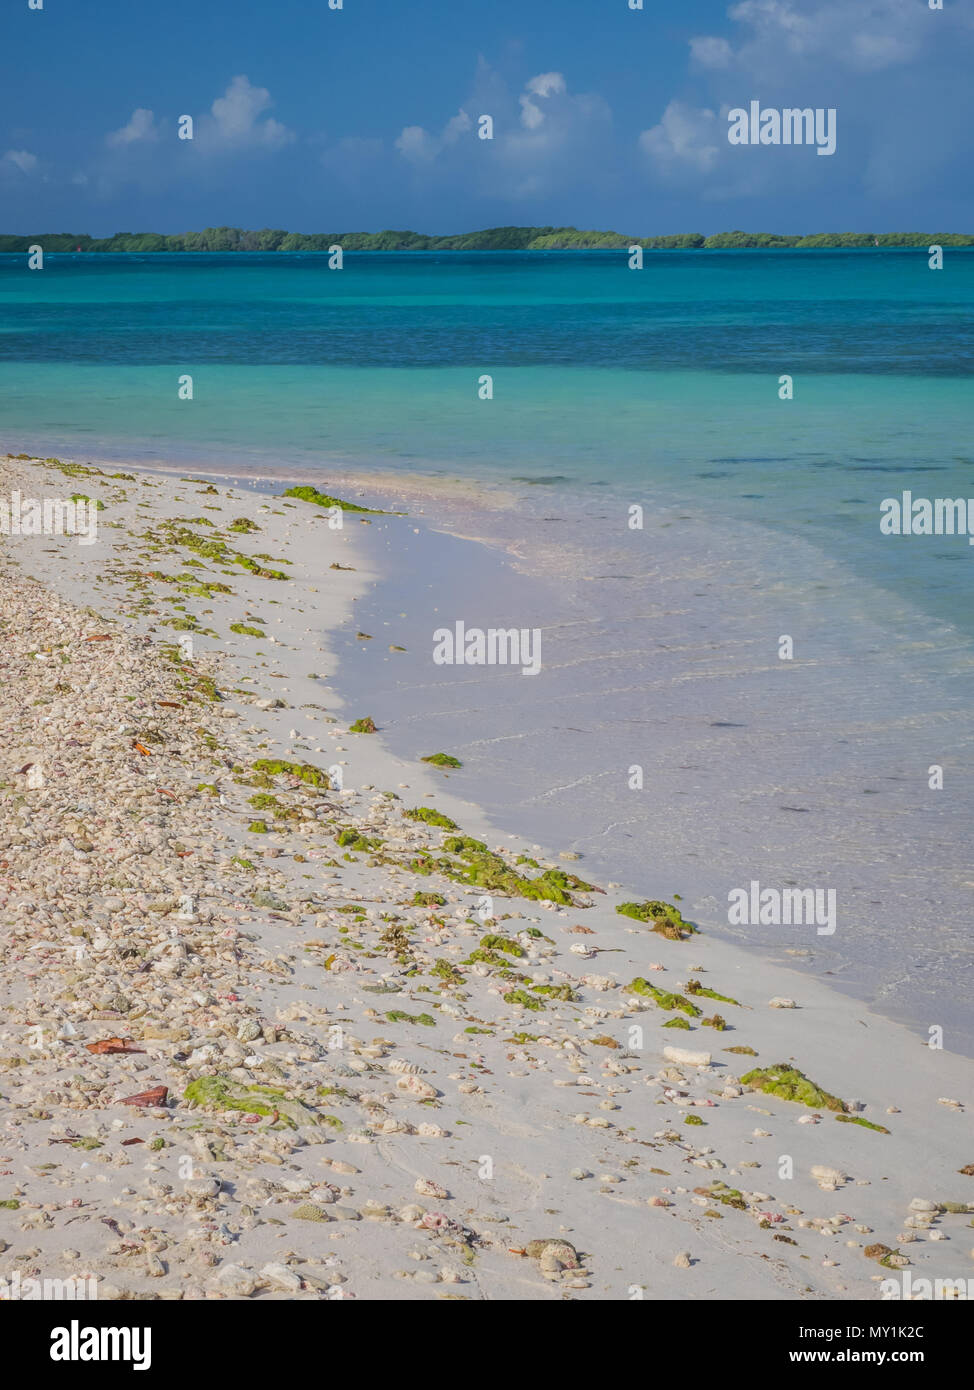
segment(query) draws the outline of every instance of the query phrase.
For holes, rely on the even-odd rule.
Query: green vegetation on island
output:
[[[172,235],[150,232],[123,232],[101,238],[67,232],[26,235],[0,234],[0,253],[25,253],[35,244],[48,253],[127,253],[328,252],[337,245],[344,251],[422,251],[625,250],[632,244],[648,250],[805,249],[868,249],[896,247],[974,246],[974,234],[935,232],[825,232],[806,235],[732,231],[707,236],[698,232],[651,236],[632,236],[616,232],[549,226],[522,227],[507,226],[455,235],[432,236],[411,231],[300,233],[276,229],[249,230],[225,226]]]

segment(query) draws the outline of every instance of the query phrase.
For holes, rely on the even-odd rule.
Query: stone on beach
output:
[[[684,1049],[672,1046],[664,1046],[663,1055],[667,1060],[677,1064],[698,1067],[710,1066],[712,1058],[709,1052]]]

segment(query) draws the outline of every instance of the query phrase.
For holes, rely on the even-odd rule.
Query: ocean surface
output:
[[[974,1051],[974,894],[973,549],[965,536],[882,536],[879,507],[885,497],[974,498],[974,250],[946,250],[944,270],[930,271],[925,251],[647,253],[642,271],[629,270],[624,253],[349,254],[338,272],[320,255],[52,256],[34,273],[23,256],[0,256],[0,448],[296,479],[368,476],[378,501],[394,499],[400,480],[428,477],[440,493],[406,521],[379,519],[362,534],[389,578],[360,602],[356,620],[389,640],[345,643],[336,686],[406,756],[446,750],[464,759],[449,787],[486,805],[498,825],[583,854],[584,870],[655,897],[680,892],[695,920],[766,952],[808,950],[807,965],[918,1030],[943,1025],[948,1049]],[[453,623],[542,630],[542,672],[432,665],[432,630]],[[825,938],[812,927],[730,926],[727,894],[751,883],[837,890],[837,932]],[[451,482],[485,485],[512,505],[480,508]],[[792,377],[793,400],[779,399],[781,376]],[[178,398],[182,377],[192,376],[193,400]],[[943,790],[929,786],[932,766],[943,767]],[[779,657],[783,636],[793,639],[794,659]]]

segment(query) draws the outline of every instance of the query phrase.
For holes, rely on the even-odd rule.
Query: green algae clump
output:
[[[181,592],[188,596],[210,599],[217,593],[233,593],[231,586],[216,582],[202,581],[196,581],[186,577],[177,580]]]
[[[363,717],[358,719],[349,726],[349,733],[361,733],[372,734],[377,732],[377,727],[374,721],[371,717]]]
[[[524,1007],[535,1011],[543,1009],[544,1005],[542,1000],[522,989],[515,989],[503,995],[504,1002],[511,1004],[520,1004]]]
[[[213,1109],[237,1111],[264,1116],[277,1116],[276,1122],[288,1128],[296,1129],[299,1123],[312,1123],[315,1117],[314,1112],[301,1101],[289,1098],[285,1091],[264,1085],[240,1085],[224,1074],[199,1078],[189,1083],[182,1096],[188,1103]]]
[[[480,947],[487,952],[499,951],[517,957],[525,957],[526,951],[516,941],[502,935],[488,934],[481,938]]]
[[[322,507],[332,508],[336,507],[341,509],[359,513],[382,514],[380,511],[342,500],[322,493],[310,485],[299,485],[286,489],[282,496],[310,502]]]
[[[383,843],[381,839],[371,839],[363,835],[353,827],[346,827],[337,833],[336,839],[339,846],[358,852],[367,852],[379,849]]]
[[[487,847],[485,843],[469,837],[455,836],[447,838],[444,842],[444,848],[447,852],[464,856],[476,853],[483,853],[487,851]]]
[[[458,829],[456,823],[440,811],[427,807],[419,807],[403,811],[404,817],[412,820],[422,822],[445,829],[452,830]]]
[[[601,891],[579,878],[560,869],[549,869],[535,878],[524,877],[500,855],[489,850],[484,842],[462,835],[451,835],[443,841],[444,858],[434,859],[427,853],[416,856],[407,863],[411,872],[426,874],[439,872],[459,883],[468,884],[491,893],[575,906],[571,891]],[[442,824],[441,813],[426,807],[403,812],[405,817],[438,825]],[[458,828],[451,822],[447,822],[452,829]]]
[[[688,936],[697,932],[697,928],[683,919],[679,909],[673,905],[659,900],[650,900],[639,903],[629,902],[617,905],[616,912],[639,921],[651,923],[651,930],[671,940],[683,940]]]
[[[885,1134],[890,1134],[890,1131],[884,1127],[859,1116],[853,1116],[844,1114],[840,1114],[835,1117],[837,1121],[845,1123],[855,1124]]]
[[[718,1181],[711,1184],[710,1189],[694,1189],[699,1193],[734,1209],[741,1210],[746,1210],[748,1204],[742,1193],[736,1189],[730,1188],[724,1183]]]
[[[475,948],[463,963],[469,965],[477,962],[495,966],[508,966],[506,958],[495,951]]]
[[[682,995],[667,992],[654,987],[641,977],[637,977],[624,988],[631,993],[652,998],[660,1008],[669,1011],[679,1010],[692,1017],[699,1017],[702,1011]]]
[[[820,1088],[799,1070],[783,1063],[766,1069],[754,1069],[741,1077],[741,1084],[748,1085],[767,1094],[777,1096],[816,1109],[826,1108],[833,1111],[844,1111],[846,1107],[842,1100]]]
[[[253,763],[254,770],[273,776],[287,774],[315,787],[330,789],[331,783],[327,773],[311,765],[276,759],[260,759]]]
[[[444,958],[437,958],[430,972],[434,976],[443,980],[452,985],[459,985],[464,983],[464,976],[457,968]],[[471,1031],[469,1028],[463,1031]]]
[[[733,1004],[740,1007],[739,1001],[723,995],[712,989],[705,987],[696,979],[690,979],[685,986],[686,991],[688,995],[708,997],[717,1001]]]
[[[579,996],[570,985],[535,984],[533,987],[537,993],[566,1002],[578,1002]]]
[[[499,856],[483,848],[467,849],[466,844],[480,845],[480,841],[464,842],[465,847],[459,851],[466,863],[451,874],[452,877],[488,891],[535,900],[544,900],[566,905],[575,905],[569,890],[591,891],[593,886],[574,876],[558,869],[550,869],[533,879],[520,875]],[[449,839],[443,847],[450,851],[455,842]]]
[[[225,540],[216,536],[207,540],[187,528],[191,524],[204,524],[205,518],[189,519],[188,525],[169,520],[161,524],[160,535],[153,537],[159,544],[182,547],[190,550],[202,559],[222,564],[236,564],[259,577],[280,580],[285,580],[289,577],[281,571],[264,568],[255,559],[230,549]]]
[[[423,757],[420,760],[437,766],[458,768],[463,765],[461,761],[450,755],[441,752]]]

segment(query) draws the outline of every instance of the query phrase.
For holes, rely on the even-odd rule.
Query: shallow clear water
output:
[[[749,881],[837,888],[841,922],[834,938],[752,929],[732,933],[761,948],[812,947],[816,967],[914,1025],[948,1024],[947,1046],[974,1046],[967,1004],[974,980],[971,920],[973,551],[964,537],[882,537],[879,503],[908,489],[920,497],[973,497],[974,251],[948,251],[941,273],[911,252],[656,253],[635,273],[620,253],[350,255],[340,273],[311,256],[50,257],[44,272],[27,272],[23,257],[0,257],[0,441],[6,448],[290,475],[383,474],[422,474],[506,484],[519,499],[515,510],[488,515],[450,503],[451,525],[495,543],[489,552],[390,521],[368,532],[380,558],[397,555],[397,576],[363,603],[359,620],[385,624],[408,652],[390,660],[386,643],[348,643],[338,686],[379,721],[392,746],[412,756],[442,748],[465,759],[450,784],[484,802],[501,825],[584,851],[587,865],[655,897],[679,890],[709,927],[726,931],[726,892]],[[543,628],[542,674],[432,666],[432,628],[461,618],[470,624]],[[795,661],[778,660],[780,635],[795,638]],[[944,791],[927,787],[929,765],[945,767]],[[194,400],[177,399],[178,377],[193,375]],[[780,375],[794,377],[794,400],[779,400]],[[627,768],[643,767],[643,791],[628,788]],[[642,531],[627,525],[632,505],[644,508]],[[493,400],[478,398],[482,375],[493,377]]]

